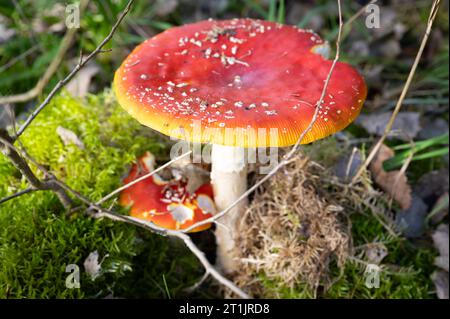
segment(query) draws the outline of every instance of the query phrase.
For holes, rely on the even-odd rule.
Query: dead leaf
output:
[[[103,257],[101,261],[99,263],[99,254],[97,250],[92,252],[91,252],[85,260],[83,265],[85,270],[90,276],[92,280],[94,280],[99,276],[101,275],[102,271],[101,266],[104,260],[108,257],[109,257],[109,254],[107,254]]]
[[[375,182],[397,202],[404,210],[409,208],[412,200],[411,189],[405,174],[403,174],[398,170],[386,172],[383,168],[383,162],[389,158],[393,157],[394,153],[390,148],[383,144],[382,144],[377,154],[371,163],[369,168],[372,173]]]
[[[444,271],[435,271],[432,275],[431,277],[434,283],[436,288],[436,292],[439,299],[449,299],[449,273]]]
[[[449,227],[445,224],[441,224],[432,235],[434,245],[439,252],[440,255],[435,259],[435,265],[448,272],[449,270]]]
[[[80,148],[80,149],[84,149],[85,147],[83,143],[74,132],[68,129],[58,126],[56,131],[59,136],[65,145],[73,144]]]
[[[368,243],[366,246],[365,252],[365,256],[366,256],[368,262],[372,264],[380,264],[383,259],[388,255],[388,250],[386,246],[384,244],[380,243]]]
[[[395,138],[397,138],[405,141],[409,141],[418,135],[421,129],[420,120],[420,114],[417,112],[402,112],[397,115],[392,128],[392,132],[396,132]],[[375,113],[366,115],[364,114],[359,116],[355,122],[357,124],[363,127],[369,133],[379,136],[383,135],[384,131],[391,116],[391,112],[385,112],[381,113]],[[391,139],[395,136],[392,135],[387,138]]]
[[[93,251],[95,252],[91,252],[85,260],[83,265],[84,265],[85,270],[90,276],[92,280],[94,280],[100,275],[101,271],[101,263],[99,263],[99,255],[98,251]]]
[[[84,97],[89,91],[89,87],[92,79],[101,69],[95,64],[89,64],[80,70],[76,75],[66,86],[67,91],[71,93],[73,96],[80,97]]]

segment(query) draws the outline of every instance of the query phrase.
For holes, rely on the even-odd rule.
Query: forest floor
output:
[[[380,28],[367,28],[365,12],[344,29],[340,60],[349,63],[359,70],[366,80],[369,91],[362,113],[352,126],[334,136],[301,148],[298,159],[261,187],[251,198],[249,209],[241,223],[244,231],[240,243],[243,271],[232,279],[254,296],[281,298],[448,298],[448,182],[449,32],[448,1],[443,1],[421,60],[392,131],[364,176],[364,182],[352,187],[348,183],[382,134],[402,90],[424,34],[432,1],[376,1],[380,12]],[[138,1],[106,47],[113,51],[103,53],[81,70],[21,137],[21,142],[36,159],[75,189],[97,200],[117,187],[133,161],[145,151],[152,151],[160,165],[169,159],[170,140],[139,125],[118,106],[110,89],[114,72],[136,44],[170,27],[209,18],[247,17],[273,20],[314,30],[333,46],[338,32],[336,1],[213,0]],[[197,282],[202,275],[201,265],[179,242],[106,220],[91,220],[80,214],[67,217],[55,196],[46,192],[35,192],[0,205],[0,298],[45,297],[160,297],[169,298],[226,296],[211,279],[190,295],[185,289]],[[11,124],[9,108],[14,107],[17,122],[21,121],[77,63],[81,52],[90,53],[107,35],[127,1],[91,1],[80,16],[80,25],[66,53],[42,90],[33,99],[2,105],[2,98],[30,91],[56,59],[65,35],[65,5],[60,1],[16,0],[0,4],[0,129]],[[96,251],[104,258],[101,275],[94,280],[84,271],[81,290],[69,290],[64,286],[65,268],[70,263],[82,265],[90,253]],[[0,155],[0,199],[25,188],[26,184],[6,158]],[[83,148],[65,143],[57,132],[59,127],[70,129],[82,142]],[[191,235],[200,248],[210,251],[213,230]],[[352,18],[362,7],[363,1],[343,2],[343,21]],[[379,286],[366,284],[374,265],[380,270]],[[251,175],[253,183],[259,177]]]

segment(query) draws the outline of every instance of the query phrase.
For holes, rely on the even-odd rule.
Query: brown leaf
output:
[[[408,182],[406,175],[397,170],[386,172],[383,167],[383,162],[388,159],[394,156],[394,152],[390,148],[383,144],[370,165],[370,171],[371,171],[375,182],[386,192],[400,205],[402,209],[407,209],[410,207],[412,199],[411,192],[411,188]]]
[[[449,299],[449,273],[444,271],[435,271],[432,275],[431,277],[434,283],[436,288],[436,292],[439,299]]]
[[[85,147],[83,143],[74,132],[70,130],[60,126],[58,126],[56,131],[59,136],[63,142],[65,144],[63,145],[73,144],[80,148],[80,149],[84,149]]]
[[[449,227],[445,224],[441,224],[432,235],[434,245],[438,250],[440,255],[435,258],[435,265],[443,269],[444,270],[449,271]]]
[[[388,250],[386,246],[384,244],[380,243],[369,243],[366,245],[365,254],[367,259],[369,263],[376,264],[380,264],[383,259],[388,255]]]

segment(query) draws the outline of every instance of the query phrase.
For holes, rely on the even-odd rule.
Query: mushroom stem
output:
[[[211,182],[213,186],[215,202],[218,211],[224,210],[246,191],[247,187],[247,163],[245,159],[245,150],[239,147],[225,146],[214,144],[212,147],[211,161],[212,165],[211,174]],[[230,273],[237,270],[238,264],[235,254],[235,239],[237,227],[237,220],[247,204],[247,200],[242,200],[225,215],[219,220],[216,229],[217,255],[217,266],[225,273]]]

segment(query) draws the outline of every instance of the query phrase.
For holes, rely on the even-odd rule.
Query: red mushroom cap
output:
[[[115,74],[114,89],[120,104],[141,123],[167,135],[195,142],[247,147],[272,146],[286,146],[294,144],[311,121],[332,63],[318,53],[327,45],[317,34],[291,26],[283,25],[272,22],[248,19],[236,19],[221,21],[209,20],[170,29],[142,43],[129,55]],[[318,118],[312,130],[304,136],[303,143],[308,143],[332,134],[344,128],[357,117],[367,94],[365,82],[356,70],[346,63],[338,62],[332,74]],[[278,139],[270,140],[270,129],[276,130]],[[258,129],[265,129],[266,135],[258,137]]]
[[[165,181],[158,175],[156,174],[141,181],[122,191],[120,195],[119,201],[122,206],[131,206],[130,212],[130,216],[150,221],[163,228],[176,230],[185,229],[200,221],[210,218],[215,211],[215,205],[213,199],[213,192],[211,184],[205,184],[199,187],[194,194],[189,194],[186,189],[186,182],[182,181]],[[124,183],[128,183],[148,173],[153,170],[154,159],[153,155],[147,152],[145,155],[138,159],[137,163],[133,165],[128,176],[124,179]],[[198,232],[209,228],[212,224],[205,224],[194,229],[190,232]]]

